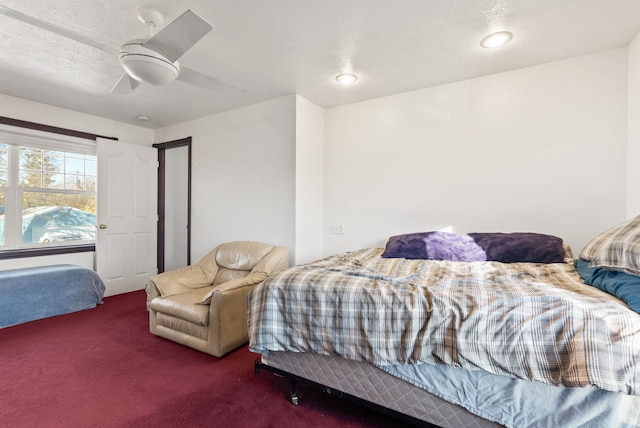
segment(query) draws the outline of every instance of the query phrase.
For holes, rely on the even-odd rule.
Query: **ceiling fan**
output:
[[[176,79],[193,85],[218,92],[244,92],[243,90],[178,63],[178,59],[214,27],[193,11],[188,10],[153,36],[153,31],[156,26],[162,25],[163,17],[158,11],[150,8],[138,8],[137,17],[149,27],[151,33],[149,39],[134,39],[123,44],[119,50],[69,30],[0,5],[0,13],[26,23],[103,50],[111,53],[118,54],[124,73],[112,89],[110,93],[123,94],[130,93],[143,82],[153,85],[166,85]]]

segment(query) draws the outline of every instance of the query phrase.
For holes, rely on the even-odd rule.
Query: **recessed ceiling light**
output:
[[[493,48],[501,46],[505,44],[511,40],[513,36],[512,32],[506,31],[500,31],[487,36],[481,40],[480,45],[485,48]]]
[[[146,122],[151,120],[152,119],[148,116],[144,115],[140,115],[136,117],[137,120],[142,122]]]
[[[335,79],[341,84],[345,85],[349,85],[354,83],[356,82],[358,78],[355,74],[349,73],[341,73],[343,74],[338,74]]]

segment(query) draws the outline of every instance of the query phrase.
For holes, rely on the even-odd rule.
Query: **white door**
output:
[[[143,289],[148,282],[149,276],[157,273],[157,152],[155,148],[105,139],[98,139],[97,154],[98,160],[97,207],[96,270],[106,285],[105,296]]]

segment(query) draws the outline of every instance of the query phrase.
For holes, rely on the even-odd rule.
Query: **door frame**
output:
[[[166,156],[165,151],[169,149],[186,146],[188,150],[188,161],[187,168],[188,169],[187,186],[187,265],[191,265],[191,170],[192,156],[191,152],[192,140],[191,136],[185,138],[162,143],[153,144],[153,147],[158,148],[158,184],[157,188],[158,196],[157,200],[158,206],[157,210],[158,214],[157,241],[157,263],[158,273],[164,272],[165,260],[165,221],[166,215],[165,211],[166,189],[165,183],[166,177]]]

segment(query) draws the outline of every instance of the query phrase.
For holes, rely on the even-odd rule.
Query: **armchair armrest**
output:
[[[211,354],[215,356],[221,356],[227,353],[248,341],[247,324],[247,308],[246,297],[253,288],[267,277],[266,272],[256,272],[243,278],[235,279],[219,285],[208,293],[210,302],[209,315],[209,321],[211,328],[209,345]]]
[[[220,293],[228,292],[240,288],[250,286],[260,283],[267,277],[267,273],[259,271],[261,272],[255,272],[250,274],[245,277],[234,279],[218,285],[211,290],[197,303],[199,304],[210,305],[213,294],[217,292]]]
[[[147,303],[147,310],[149,306],[149,304],[154,298],[161,296],[160,292],[152,279],[150,279],[148,284],[146,285],[145,290],[147,297],[146,301]]]

